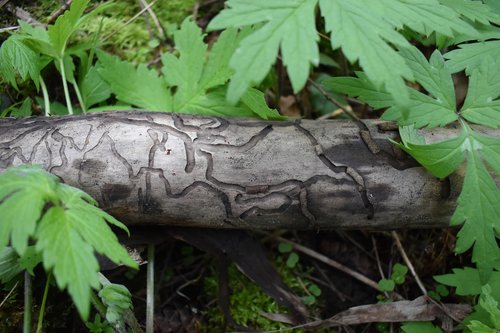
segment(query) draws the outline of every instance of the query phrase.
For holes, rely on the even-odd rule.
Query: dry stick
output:
[[[9,0],[1,0],[0,3],[0,9],[6,4]]]
[[[144,8],[140,10],[140,11],[127,21],[125,23],[120,29],[117,29],[105,36],[103,36],[102,41],[103,42],[110,38],[111,37],[119,31],[125,26],[126,26],[135,20],[140,16],[146,11],[154,5],[157,1],[158,0],[154,0]]]
[[[294,249],[305,254],[326,264],[347,274],[351,276],[361,282],[365,284],[378,291],[381,291],[379,285],[374,281],[344,265],[340,263],[306,247],[289,240],[282,237],[277,237],[278,240],[288,243],[292,245]],[[402,296],[396,293],[399,297],[403,297]]]
[[[355,115],[350,105],[345,105],[336,100],[336,99],[326,92],[321,85],[315,82],[311,79],[307,79],[326,99],[333,104],[337,106],[344,112],[352,119],[356,121],[360,121],[359,116]],[[317,119],[327,119],[332,115],[338,113],[338,110],[336,110],[331,113],[327,115],[323,116]]]
[[[395,240],[396,244],[396,245],[401,254],[403,258],[403,259],[410,270],[417,283],[417,284],[425,296],[426,294],[427,296],[427,291],[425,287],[417,274],[415,269],[408,257],[400,241],[398,234],[394,231],[391,231],[392,235]]]
[[[5,297],[0,304],[0,309],[6,301],[7,301],[18,285],[19,281],[18,280],[9,292]]]
[[[160,37],[163,38],[165,37],[165,33],[156,15],[150,6],[148,6],[149,4],[144,0],[139,0],[141,7],[147,8],[148,13],[151,17],[151,18],[157,29]]]
[[[375,238],[374,239],[373,234],[371,237],[375,254],[376,258],[377,265],[382,279],[385,279],[385,275],[383,270],[381,266],[381,263],[379,255]],[[388,292],[384,291],[384,296],[385,294],[386,298],[389,298],[389,296]]]
[[[67,0],[69,1],[65,1],[62,6],[55,11],[49,18],[48,20],[48,24],[51,24],[55,22],[57,18],[65,12],[68,7],[72,4],[72,0]]]

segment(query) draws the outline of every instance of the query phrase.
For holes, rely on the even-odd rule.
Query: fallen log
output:
[[[462,180],[459,175],[440,182],[387,140],[397,136],[395,127],[379,121],[314,121],[302,120],[275,122],[236,118],[226,118],[132,111],[100,113],[60,117],[0,118],[0,171],[10,166],[24,163],[41,164],[47,170],[57,175],[66,183],[82,189],[97,199],[101,207],[127,224],[185,226],[224,228],[267,229],[279,228],[304,229],[360,228],[368,229],[446,226],[455,207]],[[440,129],[425,134],[435,140],[455,136],[457,131]]]

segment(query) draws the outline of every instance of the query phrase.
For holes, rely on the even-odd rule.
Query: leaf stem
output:
[[[80,90],[76,82],[74,84],[73,82],[74,89],[77,96],[77,98],[82,109],[83,113],[86,113],[87,109],[82,97]]]
[[[151,243],[148,247],[148,254],[147,277],[147,290],[146,313],[146,333],[153,333],[154,329],[154,268],[155,246]]]
[[[32,284],[31,277],[27,269],[24,273],[24,305],[23,328],[23,333],[31,333],[32,308]]]
[[[61,74],[64,91],[64,92],[69,115],[73,115],[73,110],[70,99],[68,85],[66,79],[64,63],[62,56],[58,58],[61,71]]]
[[[46,304],[50,283],[52,279],[52,274],[53,273],[49,272],[47,278],[47,280],[45,286],[41,305],[38,318],[36,333],[41,333],[43,328],[43,322]]]
[[[39,76],[39,80],[42,91],[43,96],[44,100],[44,106],[45,116],[50,116],[50,102],[47,88],[42,76],[40,74]]]

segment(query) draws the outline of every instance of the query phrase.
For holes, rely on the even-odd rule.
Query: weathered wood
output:
[[[98,114],[46,118],[0,119],[0,171],[10,166],[25,163],[40,164],[69,184],[82,189],[97,199],[103,208],[127,224],[153,224],[202,227],[262,229],[281,228],[315,229],[350,228],[389,228],[446,226],[454,208],[461,181],[459,176],[441,183],[387,141],[398,132],[383,130],[384,124],[376,121],[301,121],[272,122],[235,118],[221,118],[161,113],[135,112],[110,112]],[[429,133],[429,137],[438,138],[454,135],[450,129]]]

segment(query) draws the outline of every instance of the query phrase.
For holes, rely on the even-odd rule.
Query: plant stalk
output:
[[[68,86],[66,78],[65,71],[64,62],[62,57],[59,58],[59,63],[61,71],[61,74],[64,91],[64,92],[69,115],[73,115],[73,110],[70,99]]]
[[[50,116],[50,102],[47,88],[42,76],[40,74],[39,78],[40,86],[41,87],[44,100],[44,106],[45,116]]]
[[[32,284],[31,277],[28,271],[24,271],[24,305],[23,328],[23,333],[31,333],[32,310]]]
[[[36,333],[42,333],[44,315],[45,311],[48,292],[51,280],[52,280],[52,274],[53,273],[49,272],[47,278],[47,280],[45,286],[41,305],[38,318]]]
[[[147,290],[146,313],[146,333],[153,333],[154,329],[154,268],[155,246],[151,243],[148,247],[148,254],[147,277]]]

